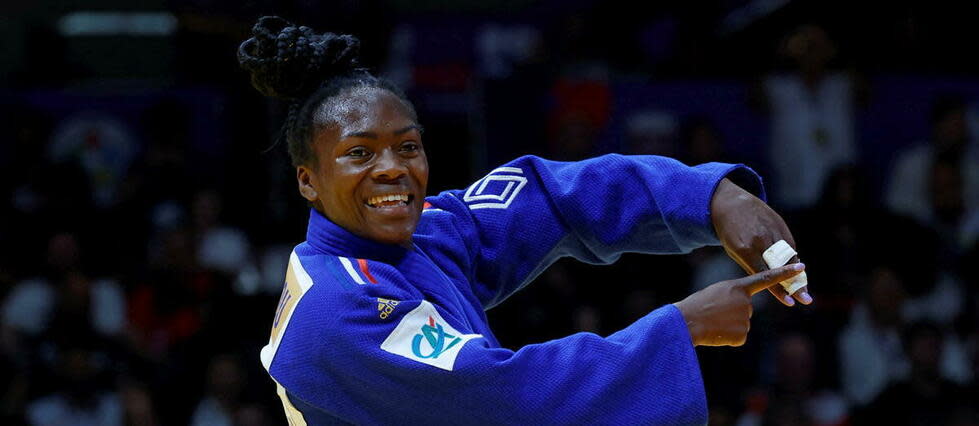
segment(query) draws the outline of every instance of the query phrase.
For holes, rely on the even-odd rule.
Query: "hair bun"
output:
[[[252,85],[265,96],[294,100],[309,95],[329,79],[350,74],[358,69],[359,40],[352,36],[329,33],[317,34],[307,26],[296,26],[282,18],[275,16],[266,16],[259,19],[252,29],[253,36],[240,45],[238,51],[238,61],[243,68],[250,72]]]

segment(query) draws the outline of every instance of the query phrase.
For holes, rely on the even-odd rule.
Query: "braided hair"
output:
[[[318,34],[306,26],[296,26],[282,18],[274,16],[264,16],[252,27],[252,37],[243,42],[238,49],[238,63],[250,73],[252,86],[265,96],[281,99],[289,102],[288,114],[280,132],[280,138],[286,138],[289,153],[293,166],[306,165],[315,165],[315,156],[312,148],[313,126],[320,123],[314,123],[314,115],[321,105],[353,88],[375,88],[387,90],[399,98],[406,106],[413,119],[417,119],[413,106],[402,91],[389,81],[375,77],[358,64],[359,40],[351,35],[338,35],[330,32]]]

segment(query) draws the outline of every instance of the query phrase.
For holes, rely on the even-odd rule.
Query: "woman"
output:
[[[706,401],[693,345],[742,345],[748,329],[751,293],[767,288],[787,306],[795,303],[777,283],[800,273],[801,263],[741,279],[715,284],[679,302],[657,309],[623,330],[604,338],[586,332],[513,351],[499,347],[483,313],[528,283],[555,260],[568,255],[590,263],[612,263],[624,252],[679,253],[720,241],[743,267],[752,272],[767,270],[760,252],[780,238],[795,244],[781,217],[735,182],[763,196],[759,178],[747,167],[713,163],[690,168],[668,158],[611,155],[577,163],[556,163],[528,155],[502,166],[468,188],[425,198],[428,168],[415,109],[399,89],[356,66],[357,40],[349,36],[316,33],[278,18],[264,17],[239,49],[239,61],[252,75],[252,84],[264,94],[293,101],[284,131],[301,195],[312,205],[306,241],[294,249],[269,342],[261,354],[292,424],[353,423],[520,423],[705,423]],[[811,302],[804,288],[795,299]]]

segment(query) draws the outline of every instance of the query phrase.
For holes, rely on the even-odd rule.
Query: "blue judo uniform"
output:
[[[379,243],[353,235],[312,210],[306,239],[292,253],[269,344],[261,352],[262,362],[275,382],[290,424],[704,424],[707,419],[706,400],[696,355],[680,311],[671,304],[658,309],[606,338],[586,332],[514,350],[502,348],[489,327],[485,312],[527,284],[556,260],[567,255],[588,263],[611,264],[624,252],[679,253],[719,243],[710,219],[710,201],[716,185],[725,177],[763,198],[762,182],[752,170],[740,165],[712,163],[691,167],[664,157],[608,155],[581,162],[554,162],[527,155],[496,169],[466,189],[449,191],[428,198],[410,249]]]

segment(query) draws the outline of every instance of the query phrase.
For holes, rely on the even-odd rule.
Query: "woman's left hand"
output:
[[[711,215],[714,228],[727,254],[749,274],[753,274],[769,269],[761,254],[778,240],[784,240],[795,249],[796,245],[793,237],[783,219],[762,200],[725,178],[720,182],[715,191],[711,203]],[[780,302],[787,306],[794,306],[793,298],[804,304],[810,304],[812,300],[807,287],[803,287],[790,296],[780,284],[767,288]],[[793,256],[788,263],[799,263],[798,256]]]

